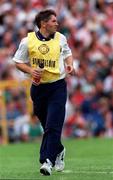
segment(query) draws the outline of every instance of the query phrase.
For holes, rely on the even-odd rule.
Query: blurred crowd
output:
[[[88,137],[92,136],[113,137],[113,0],[23,0],[1,0],[0,3],[0,74],[0,81],[17,79],[21,80],[26,78],[23,74],[17,71],[12,61],[12,58],[22,38],[26,36],[29,31],[37,30],[33,22],[36,14],[41,10],[47,8],[52,8],[57,12],[58,16],[59,28],[58,30],[66,36],[70,47],[72,50],[74,61],[74,65],[78,72],[78,76],[67,77],[68,89],[68,98],[66,107],[67,111],[65,121],[63,133],[63,137]],[[25,93],[23,89],[19,91],[10,91],[10,93],[5,92],[6,99],[9,98],[6,102],[7,107],[7,112],[11,115],[11,119],[15,119],[16,123],[18,118],[22,119],[21,116],[27,116],[23,99],[25,98]],[[29,128],[27,125],[29,125],[29,117],[26,117],[26,125],[23,129],[24,134],[28,134]],[[14,112],[10,113],[10,108]],[[38,121],[34,122],[37,126]],[[20,105],[18,108],[18,100]],[[8,115],[6,119],[10,119]],[[16,92],[16,99],[14,98]]]

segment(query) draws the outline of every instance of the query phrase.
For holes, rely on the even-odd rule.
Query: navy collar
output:
[[[41,31],[39,31],[35,33],[37,38],[42,41],[48,41],[54,38],[55,33],[51,35],[47,38],[43,36],[40,32]]]

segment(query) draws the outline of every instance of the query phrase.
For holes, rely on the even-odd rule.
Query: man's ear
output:
[[[45,29],[46,23],[45,21],[41,21],[41,27],[44,27]]]

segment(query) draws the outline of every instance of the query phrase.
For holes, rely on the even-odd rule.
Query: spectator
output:
[[[1,37],[0,46],[0,80],[22,80],[28,78],[24,74],[19,73],[15,70],[15,66],[11,62],[11,60],[16,48],[23,37],[26,36],[27,32],[31,31],[35,29],[37,31],[36,27],[33,27],[31,23],[35,17],[36,13],[45,8],[50,7],[56,10],[59,16],[59,31],[66,35],[71,48],[73,53],[73,56],[78,68],[78,76],[67,77],[68,87],[69,101],[68,106],[69,110],[65,120],[65,123],[69,117],[74,113],[73,108],[75,112],[75,107],[80,107],[81,111],[81,115],[87,120],[95,109],[96,114],[93,122],[96,122],[96,115],[99,114],[103,119],[103,124],[105,127],[105,131],[100,132],[101,135],[111,137],[113,136],[111,132],[113,131],[113,120],[107,120],[109,119],[113,119],[113,105],[112,101],[113,85],[113,44],[113,0],[94,0],[96,1],[89,0],[85,1],[79,0],[66,0],[68,1],[60,0],[32,0],[24,1],[20,0],[14,1],[6,1],[0,1],[0,39]],[[8,112],[7,116],[13,118],[17,112],[17,104],[12,99],[12,97],[14,92],[10,90],[6,90],[5,95],[7,95],[8,101],[6,101],[6,104]],[[106,113],[102,114],[100,113],[101,105],[97,106],[101,98],[107,98],[110,104],[110,109],[108,105],[108,114],[106,119]],[[19,99],[24,103],[20,94]],[[92,130],[92,135],[94,130],[90,127],[89,131]],[[18,93],[19,91],[21,95],[21,90],[19,88]]]

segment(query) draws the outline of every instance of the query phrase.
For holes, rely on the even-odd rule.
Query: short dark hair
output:
[[[35,19],[35,21],[34,21],[38,28],[40,29],[41,25],[41,21],[45,21],[45,22],[49,20],[51,16],[52,15],[56,16],[56,12],[54,10],[50,9],[46,10],[44,10],[39,12],[36,16]]]

